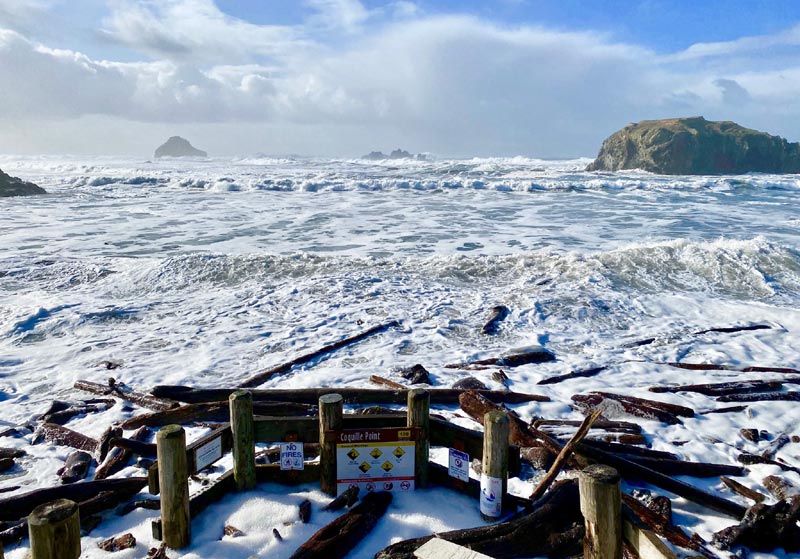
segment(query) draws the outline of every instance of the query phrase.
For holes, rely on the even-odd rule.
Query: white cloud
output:
[[[371,15],[359,0],[304,0],[306,4],[318,13],[308,21],[315,26],[352,33],[360,30],[362,25]]]

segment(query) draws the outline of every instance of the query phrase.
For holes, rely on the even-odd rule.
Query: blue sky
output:
[[[550,157],[592,156],[605,136],[629,122],[652,118],[700,115],[716,120],[732,120],[798,141],[800,133],[800,1],[705,1],[449,0],[26,0],[0,0],[0,82],[10,85],[0,92],[5,112],[0,124],[0,152],[148,153],[167,136],[180,133],[213,154],[266,153],[347,156],[398,147],[448,156],[520,155]]]

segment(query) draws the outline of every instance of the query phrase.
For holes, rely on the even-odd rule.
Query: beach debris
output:
[[[800,375],[800,369],[781,367],[771,367],[757,366],[739,367],[731,365],[704,363],[659,362],[654,362],[654,364],[662,365],[689,370],[715,370],[737,372],[772,372],[784,374]]]
[[[538,470],[549,470],[555,460],[555,456],[545,448],[541,447],[526,447],[521,449],[521,459],[529,463],[534,468]]]
[[[116,400],[104,398],[86,400],[81,402],[69,402],[57,400],[53,401],[47,411],[39,417],[39,421],[61,425],[65,424],[76,416],[105,411],[116,404]]]
[[[273,528],[272,533],[274,534],[273,535],[277,541],[282,542],[283,540],[283,538],[277,528]]]
[[[107,385],[84,380],[79,380],[74,383],[74,388],[87,392],[104,396],[109,395],[119,398],[138,405],[142,407],[156,411],[164,411],[178,406],[177,402],[172,401],[135,391],[123,384],[118,383],[113,377],[109,377]]]
[[[154,427],[159,427],[172,424],[185,424],[197,421],[215,421],[226,422],[230,420],[229,401],[216,402],[188,404],[162,411],[139,415],[123,421],[119,426],[126,430],[135,429],[143,426]],[[277,416],[307,416],[314,415],[317,411],[317,407],[313,405],[296,403],[276,402],[261,400],[253,403],[253,410],[256,415]]]
[[[788,435],[784,433],[781,433],[775,438],[761,454],[762,457],[769,459],[773,459],[777,453],[779,451],[791,441]]]
[[[167,545],[163,543],[157,548],[150,548],[146,557],[146,559],[169,559],[166,553]]]
[[[408,390],[378,389],[370,389],[343,387],[329,388],[275,389],[251,390],[254,402],[265,401],[304,403],[316,405],[322,395],[335,393],[341,395],[346,403],[364,404],[407,404]],[[153,388],[153,395],[168,397],[181,402],[193,403],[223,401],[227,401],[231,393],[237,390],[233,388],[194,388],[186,386],[163,385]],[[481,392],[495,401],[512,404],[551,401],[547,396],[509,391],[494,391],[486,390]],[[462,390],[432,388],[427,390],[431,399],[431,404],[457,404]]]
[[[112,446],[112,439],[123,436],[123,429],[119,426],[115,425],[111,425],[106,428],[99,439],[96,452],[98,461],[101,464],[105,459]]]
[[[742,437],[749,441],[757,444],[761,438],[758,429],[752,428],[743,428],[739,430]]]
[[[538,345],[532,345],[518,348],[514,348],[504,353],[501,357],[476,360],[460,364],[450,364],[443,366],[446,368],[453,368],[458,369],[473,366],[487,366],[494,365],[504,367],[515,367],[527,364],[538,364],[553,361],[557,358],[553,353]]]
[[[410,384],[432,384],[429,371],[425,367],[420,364],[416,364],[411,367],[400,371],[400,375],[405,379],[409,381]]]
[[[237,528],[231,525],[226,523],[223,530],[223,535],[233,538],[244,536],[244,532]]]
[[[708,333],[734,333],[746,331],[752,331],[769,329],[773,329],[773,326],[765,324],[758,324],[754,325],[748,325],[728,327],[717,327],[699,331],[692,333],[695,335],[700,335]]]
[[[724,485],[726,485],[731,491],[755,502],[763,502],[767,497],[759,492],[749,488],[730,478],[722,475],[720,478]]]
[[[576,378],[586,378],[595,376],[608,368],[604,366],[581,370],[574,371],[561,375],[550,377],[541,380],[536,384],[543,385],[553,384]]]
[[[490,310],[490,314],[482,328],[482,333],[486,335],[492,335],[497,334],[501,322],[510,315],[510,310],[505,305],[496,305]]]
[[[769,475],[762,480],[762,484],[776,500],[784,500],[799,494],[800,493],[800,489],[786,479],[773,475]]]
[[[488,388],[483,382],[472,376],[468,376],[459,380],[452,385],[452,389],[463,390],[487,390]]]
[[[741,394],[733,394],[719,397],[715,399],[720,402],[747,402],[770,401],[800,401],[800,391],[790,391],[786,392],[771,392],[763,393]]]
[[[587,413],[598,407],[603,410],[603,415],[608,418],[623,416],[631,416],[657,420],[669,424],[677,424],[682,423],[678,416],[685,417],[693,417],[696,413],[690,408],[673,404],[640,398],[604,392],[593,392],[587,395],[575,395],[571,398],[578,408]]]
[[[0,472],[5,472],[10,470],[15,467],[15,462],[13,458],[8,457],[4,458],[0,458]]]
[[[150,443],[144,442],[130,438],[120,437],[115,437],[110,442],[111,446],[128,450],[140,457],[137,461],[138,462],[142,460],[142,458],[157,458],[157,448],[155,443]]]
[[[345,513],[315,533],[292,554],[290,559],[307,559],[318,558],[343,559],[374,527],[386,511],[392,500],[392,493],[381,491],[367,493],[360,502]]]
[[[112,537],[102,541],[97,544],[100,549],[109,552],[114,552],[132,548],[136,546],[136,539],[130,532],[117,537]]]
[[[401,541],[391,545],[376,554],[374,559],[414,559],[416,550],[434,537],[457,544],[469,546],[472,551],[493,557],[526,557],[530,556],[567,557],[580,555],[585,528],[579,505],[578,485],[576,480],[560,480],[553,484],[549,492],[538,502],[533,510],[508,520],[487,526],[452,531]]]
[[[510,380],[506,373],[501,369],[492,373],[491,377],[494,381],[499,383],[503,385],[507,389],[509,385]]]
[[[115,439],[113,439],[111,444],[115,447],[109,452],[107,457],[103,463],[98,467],[95,473],[95,479],[100,480],[104,479],[123,469],[131,460],[133,453],[130,449],[123,448],[115,445]],[[149,428],[144,426],[135,431],[129,440],[136,442],[144,442],[150,438],[151,433]]]
[[[700,415],[704,415],[726,413],[733,413],[747,410],[749,406],[743,405],[738,406],[730,406],[708,410],[703,411],[699,412]]]
[[[139,508],[147,510],[160,510],[160,501],[157,497],[156,499],[138,499],[129,501],[116,508],[115,513],[118,516],[123,516]]]
[[[301,356],[292,360],[263,371],[252,376],[239,385],[239,388],[254,388],[262,384],[274,376],[287,372],[295,366],[310,362],[326,354],[341,348],[358,342],[368,337],[392,328],[400,327],[400,323],[395,320],[379,325],[373,327],[363,332],[336,342],[327,345],[319,349]]]
[[[92,455],[84,451],[78,450],[71,453],[68,457],[65,463],[57,472],[60,477],[62,484],[67,484],[74,483],[85,478],[93,460]]]
[[[763,456],[745,452],[738,454],[737,460],[741,463],[745,465],[766,464],[778,466],[785,471],[792,471],[800,474],[800,468],[791,465],[781,461],[777,461]]]
[[[359,491],[359,487],[354,484],[334,499],[327,505],[322,508],[323,511],[336,511],[346,507],[352,506],[358,499]]]
[[[98,367],[102,367],[108,370],[115,370],[121,367],[122,363],[118,361],[107,360],[103,360],[97,364]]]
[[[747,394],[755,392],[768,392],[781,390],[785,381],[774,381],[749,380],[742,381],[707,384],[700,384],[677,386],[656,386],[648,388],[650,392],[659,393],[667,393],[690,392],[698,393],[710,396],[724,396],[736,394]]]
[[[304,499],[299,505],[299,516],[302,522],[303,523],[307,523],[310,521],[312,509],[311,508],[311,503],[308,499]]]
[[[59,445],[71,447],[80,450],[84,450],[88,452],[95,452],[98,447],[98,441],[61,425],[44,423],[38,426],[31,441],[31,444],[37,444],[44,441]]]
[[[800,519],[800,494],[787,499],[779,501],[773,505],[758,503],[749,508],[744,517],[738,525],[726,528],[714,534],[713,541],[714,545],[724,550],[732,549],[738,546],[743,546],[755,551],[768,552],[781,548],[790,553],[800,552],[800,527],[798,523]]]
[[[371,375],[369,379],[373,384],[384,386],[390,388],[404,390],[408,388],[400,383],[391,380],[387,378],[376,375]]]

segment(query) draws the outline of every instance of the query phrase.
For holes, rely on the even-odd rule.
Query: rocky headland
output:
[[[45,190],[33,183],[24,181],[18,178],[9,176],[0,169],[0,197],[27,196],[31,195],[48,194]]]
[[[193,147],[189,141],[179,136],[173,136],[155,150],[155,158],[166,157],[207,157],[207,152]]]
[[[673,175],[740,174],[752,172],[775,173],[800,173],[800,144],[789,142],[783,138],[743,127],[731,121],[708,121],[701,117],[693,117],[646,121],[630,124],[610,136],[603,142],[596,160],[587,167],[587,171],[613,171],[631,169],[638,169],[654,173]]]

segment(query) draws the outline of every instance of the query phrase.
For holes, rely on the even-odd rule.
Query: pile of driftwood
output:
[[[738,412],[746,406],[717,406],[700,412],[685,406],[605,391],[573,395],[571,404],[588,416],[583,422],[542,418],[526,421],[503,405],[548,400],[546,396],[509,391],[509,369],[526,364],[553,361],[554,354],[533,346],[488,359],[446,366],[466,370],[492,370],[492,379],[503,387],[494,391],[473,377],[463,378],[451,388],[430,388],[431,404],[458,405],[466,415],[481,423],[486,412],[503,409],[510,417],[510,443],[522,447],[522,457],[533,468],[545,474],[528,499],[516,499],[525,506],[499,524],[435,535],[499,559],[530,556],[572,556],[580,551],[584,531],[575,481],[555,478],[564,470],[579,470],[595,462],[615,467],[625,481],[645,483],[733,518],[736,524],[716,534],[711,544],[724,550],[740,546],[768,552],[781,547],[791,552],[800,551],[800,490],[783,477],[769,476],[762,482],[776,502],[767,505],[767,496],[731,479],[746,474],[745,465],[765,463],[798,473],[800,469],[776,455],[786,445],[799,442],[796,435],[780,434],[775,436],[753,429],[742,429],[742,437],[753,445],[769,439],[767,449],[739,454],[740,465],[700,463],[682,460],[680,454],[649,449],[650,437],[636,421],[643,419],[673,425],[700,414]],[[228,396],[238,388],[252,389],[298,365],[310,363],[339,348],[399,325],[391,321],[256,374],[230,389],[159,386],[144,394],[109,378],[106,383],[78,381],[74,387],[99,397],[78,402],[54,402],[34,426],[33,443],[44,441],[74,448],[60,473],[62,485],[0,499],[0,540],[7,545],[26,536],[26,516],[38,505],[61,497],[79,502],[83,529],[91,529],[99,512],[116,507],[121,515],[137,507],[158,508],[158,500],[136,497],[146,483],[146,477],[112,478],[117,473],[134,462],[146,470],[156,455],[151,429],[175,423],[207,426],[229,420]],[[341,394],[346,402],[360,404],[405,404],[409,384],[434,384],[428,371],[421,364],[396,373],[407,383],[374,374],[369,380],[381,389],[328,388],[252,390],[255,415],[314,416],[321,395],[334,392]],[[360,500],[350,491],[334,500],[326,509],[337,510],[346,506],[350,509],[300,547],[292,558],[344,557],[375,524],[391,504],[391,493],[369,493]],[[700,370],[736,370],[745,373],[771,372],[786,375],[782,380],[749,380],[725,383],[651,387],[651,393],[698,392],[724,403],[797,399],[798,392],[783,390],[786,386],[800,384],[800,370],[751,367],[738,369],[712,364],[663,363],[668,366]],[[672,523],[670,498],[647,491],[623,496],[625,514],[675,545],[706,557],[717,557],[710,544]],[[103,411],[121,401],[151,410],[110,427],[97,441],[65,426],[74,417]],[[674,476],[718,477],[728,489],[755,503],[750,508],[697,487]],[[384,559],[409,558],[430,537],[398,542],[375,556]],[[597,367],[542,379],[542,385],[599,375],[607,368]],[[14,469],[25,451],[0,449],[0,472]],[[509,310],[498,306],[483,329],[487,335],[496,332]],[[102,543],[109,551],[136,544],[132,537],[123,536]],[[299,517],[305,523],[311,515],[310,502],[301,503]],[[25,434],[25,427],[0,432],[0,437]],[[164,547],[151,550],[151,557],[166,557]],[[226,526],[226,535],[235,536],[239,530]],[[696,333],[732,331],[736,329],[714,329]],[[93,480],[85,480],[95,463]],[[267,451],[260,459],[274,459]],[[276,527],[274,537],[282,539]]]

